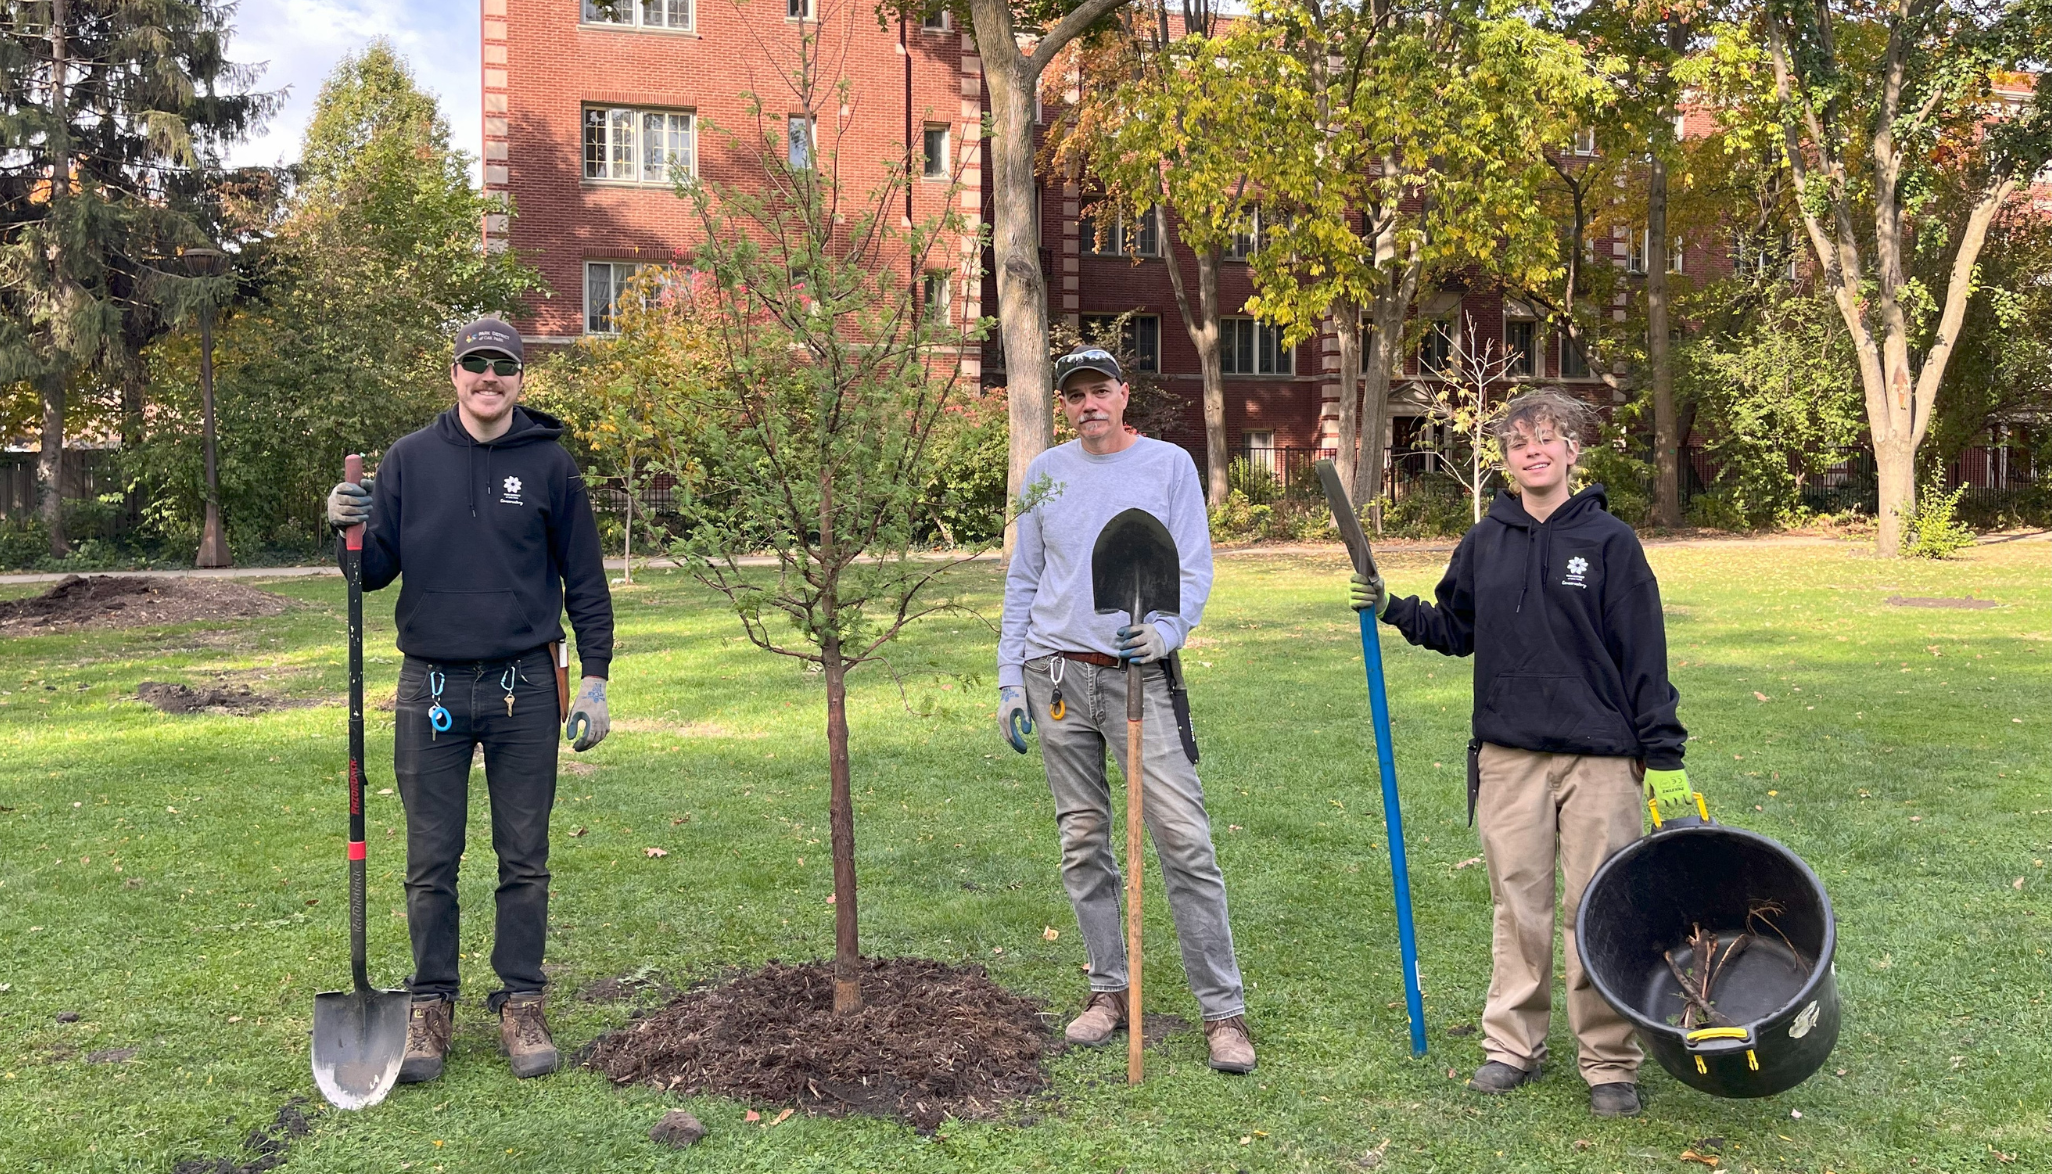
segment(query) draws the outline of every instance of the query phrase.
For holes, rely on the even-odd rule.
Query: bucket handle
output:
[[[1736,1040],[1746,1043],[1745,1054],[1749,1070],[1758,1072],[1759,1064],[1753,1046],[1753,1031],[1747,1027],[1732,1026],[1702,1028],[1686,1033],[1685,1042],[1691,1052],[1698,1072],[1707,1074],[1708,1068],[1703,1056],[1696,1053],[1696,1044],[1717,1040]]]
[[[1663,820],[1658,801],[1649,797],[1647,803],[1653,826],[1655,831],[1661,830],[1665,825],[1671,824],[1678,827],[1707,825],[1713,822],[1708,814],[1706,800],[1701,792],[1690,792],[1696,809],[1696,816],[1683,815]]]

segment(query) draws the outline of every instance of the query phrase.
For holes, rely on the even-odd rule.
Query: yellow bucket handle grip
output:
[[[1703,1041],[1719,1039],[1731,1039],[1744,1040],[1750,1038],[1750,1030],[1743,1027],[1709,1027],[1688,1032],[1685,1038],[1687,1043],[1692,1045]]]

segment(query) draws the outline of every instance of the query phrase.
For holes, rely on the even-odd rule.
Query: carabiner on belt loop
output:
[[[441,696],[446,683],[445,675],[439,670],[431,668],[428,673],[427,682],[431,692],[431,706],[427,712],[432,731],[431,738],[437,736],[441,732],[447,732],[453,725],[452,715],[441,703]]]
[[[1056,653],[1049,666],[1049,673],[1053,687],[1049,710],[1050,720],[1061,721],[1066,715],[1066,705],[1062,694],[1061,685],[1065,670],[1066,658]]]

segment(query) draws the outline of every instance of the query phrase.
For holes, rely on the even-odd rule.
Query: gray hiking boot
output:
[[[500,1008],[501,1052],[508,1056],[513,1074],[518,1078],[536,1077],[555,1071],[559,1065],[559,1053],[554,1045],[544,1017],[544,996],[539,993],[520,993],[509,996]]]
[[[1101,992],[1094,991],[1081,1014],[1066,1026],[1064,1036],[1069,1043],[1081,1046],[1100,1046],[1106,1044],[1119,1029],[1127,1025],[1127,995],[1125,991]]]
[[[406,1047],[397,1079],[399,1083],[428,1082],[440,1077],[453,1034],[453,1002],[441,998],[413,999],[410,1005]]]
[[[1590,1108],[1593,1115],[1599,1117],[1621,1117],[1636,1116],[1641,1112],[1642,1104],[1636,1085],[1632,1083],[1616,1082],[1590,1086]]]
[[[1489,1061],[1478,1068],[1467,1083],[1468,1089],[1491,1094],[1507,1093],[1524,1084],[1537,1080],[1541,1073],[1541,1068],[1521,1069],[1501,1061]]]
[[[1256,1066],[1255,1053],[1243,1015],[1224,1019],[1204,1022],[1209,1052],[1209,1066],[1215,1070],[1238,1074],[1250,1073]]]

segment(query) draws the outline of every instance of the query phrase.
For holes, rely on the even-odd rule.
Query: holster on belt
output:
[[[559,722],[567,721],[570,699],[567,669],[567,648],[564,642],[559,641],[548,644],[552,664],[555,672],[556,690],[559,703]]]
[[[1467,751],[1467,778],[1468,826],[1473,827],[1480,786],[1479,753],[1482,743],[1479,738],[1471,738]]]
[[[1179,651],[1171,651],[1164,661],[1165,673],[1173,710],[1182,744],[1189,761],[1193,764],[1200,762],[1200,754],[1190,715],[1186,684],[1180,660]]]

